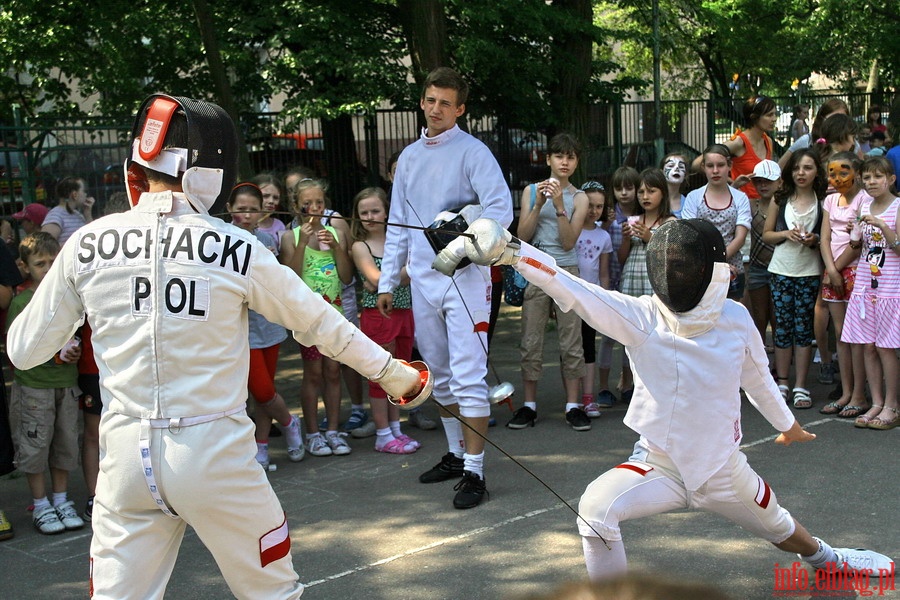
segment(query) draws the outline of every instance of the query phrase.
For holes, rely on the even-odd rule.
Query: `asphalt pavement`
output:
[[[374,438],[349,440],[354,452],[346,457],[306,457],[302,463],[289,463],[281,438],[272,438],[270,456],[279,467],[268,475],[287,513],[291,529],[294,565],[307,589],[303,597],[322,600],[483,599],[519,599],[548,592],[562,583],[586,578],[574,514],[543,483],[574,507],[589,481],[628,457],[637,436],[623,425],[624,403],[605,410],[589,432],[575,432],[565,423],[555,335],[551,329],[545,343],[545,373],[539,385],[537,426],[513,431],[503,426],[512,414],[504,405],[493,409],[499,424],[490,430],[490,439],[543,480],[542,484],[495,449],[488,447],[485,468],[490,499],[471,511],[452,508],[454,482],[420,485],[418,475],[438,462],[447,449],[442,430],[404,429],[423,444],[413,455],[387,455],[373,451]],[[836,546],[867,547],[900,557],[900,490],[894,478],[900,471],[897,431],[859,430],[849,421],[818,414],[832,388],[812,382],[813,410],[794,411],[801,423],[819,437],[815,441],[785,448],[772,443],[777,432],[745,401],[743,419],[744,449],[752,466],[770,483],[780,501],[812,533]],[[797,560],[716,515],[681,511],[625,523],[623,527],[630,568],[667,577],[702,581],[719,587],[735,600],[781,597],[834,597],[829,591],[785,590],[783,571]],[[42,536],[31,526],[30,498],[24,478],[0,478],[0,503],[15,527],[16,537],[0,543],[0,597],[16,600],[86,598],[91,527],[55,536]],[[232,597],[211,556],[189,527],[165,598],[200,600]],[[517,407],[521,402],[518,350],[519,310],[504,306],[492,348],[492,359],[501,379],[515,383]],[[291,340],[283,346],[278,388],[298,415],[301,370],[298,348]],[[69,495],[82,507],[86,493],[80,473],[74,473]],[[900,592],[869,587],[858,595],[900,599]],[[427,405],[425,410],[435,418],[436,407]],[[345,395],[345,418],[350,413]]]

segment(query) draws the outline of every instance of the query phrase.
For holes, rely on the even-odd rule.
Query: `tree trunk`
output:
[[[230,115],[236,126],[238,141],[239,172],[241,177],[247,177],[252,176],[248,153],[240,126],[239,113],[235,104],[224,64],[222,60],[215,28],[210,9],[206,0],[193,0],[193,5],[198,24],[200,34],[217,97],[223,109]]]
[[[416,83],[421,86],[428,72],[440,66],[449,66],[447,46],[446,15],[443,0],[398,0],[398,12],[402,28],[406,36],[409,50],[412,61],[413,73]]]
[[[866,90],[866,93],[871,94],[879,88],[879,75],[878,60],[877,58],[872,61],[869,73]]]
[[[553,60],[554,70],[557,75],[552,96],[556,114],[560,116],[559,128],[573,134],[584,143],[588,141],[590,104],[586,101],[586,90],[591,78],[592,68],[592,39],[586,32],[574,31],[563,39],[553,44],[554,50]],[[592,1],[588,0],[555,0],[552,6],[569,13],[588,27],[593,25]]]
[[[352,201],[356,193],[363,187],[364,173],[360,168],[352,124],[352,116],[345,114],[333,119],[322,119],[321,124],[324,144],[325,162],[330,189],[329,194],[333,208],[345,216],[350,216],[352,209]]]

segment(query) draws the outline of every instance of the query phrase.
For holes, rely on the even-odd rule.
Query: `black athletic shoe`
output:
[[[454,490],[458,492],[454,497],[453,504],[456,509],[466,509],[476,507],[488,493],[486,489],[485,480],[472,472],[465,471],[462,480],[455,485]]]
[[[88,522],[92,522],[92,515],[94,503],[94,496],[90,496],[87,501],[85,509],[82,516],[83,521]]]
[[[455,456],[452,452],[449,452],[442,457],[441,461],[431,469],[420,475],[419,480],[422,483],[433,483],[461,477],[464,475],[464,459]]]
[[[536,411],[527,406],[524,406],[515,411],[513,416],[506,426],[512,429],[523,429],[529,426],[534,427],[537,416]]]
[[[566,414],[566,420],[573,429],[577,431],[587,431],[591,429],[591,423],[589,418],[583,410],[579,408],[571,408]]]

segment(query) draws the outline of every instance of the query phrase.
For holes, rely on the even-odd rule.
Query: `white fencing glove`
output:
[[[465,244],[466,238],[462,236],[458,236],[447,244],[436,256],[432,264],[432,268],[448,276],[452,276],[458,265],[466,256],[466,251]]]
[[[482,218],[475,220],[465,232],[469,234],[473,234],[474,238],[463,238],[466,256],[475,264],[484,265],[511,265],[516,263],[519,258],[518,251],[521,246],[521,242],[495,220],[487,218]]]
[[[433,377],[427,365],[421,361],[415,361],[411,363],[391,358],[379,374],[371,379],[382,387],[391,402],[405,409],[412,409],[424,403],[431,394],[433,387]]]

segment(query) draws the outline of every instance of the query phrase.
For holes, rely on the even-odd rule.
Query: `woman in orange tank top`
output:
[[[745,103],[743,108],[744,124],[747,129],[736,134],[734,138],[725,144],[733,154],[731,175],[733,187],[743,190],[751,199],[759,198],[759,194],[750,180],[755,165],[763,160],[772,160],[772,141],[766,132],[773,131],[777,118],[777,109],[774,101],[770,98],[763,96],[753,96]]]
[[[772,142],[767,132],[772,131],[778,118],[776,103],[769,97],[758,95],[747,100],[743,107],[744,131],[740,131],[729,141],[724,144],[732,154],[731,186],[744,192],[751,199],[759,198],[758,193],[750,180],[755,165],[763,160],[772,160]],[[700,171],[702,167],[700,155],[692,164],[692,170]]]

